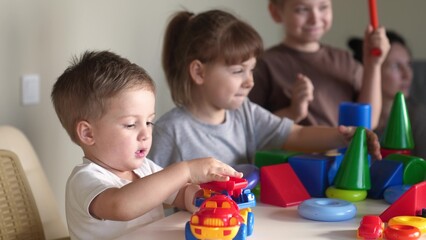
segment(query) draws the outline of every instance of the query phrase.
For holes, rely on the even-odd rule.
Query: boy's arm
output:
[[[359,96],[358,97],[357,102],[370,103],[372,108],[372,129],[376,128],[379,122],[382,106],[382,98],[381,67],[390,48],[389,42],[387,38],[385,33],[385,29],[382,27],[374,31],[370,26],[366,31],[364,39],[365,43],[363,47],[363,65],[364,67],[362,83]],[[379,56],[374,56],[369,52],[374,48],[380,49],[382,54]]]
[[[188,161],[184,161],[171,165],[163,170],[142,178],[137,179],[121,188],[111,188],[106,190],[97,196],[91,203],[89,209],[90,213],[96,218],[120,221],[128,221],[141,216],[157,206],[162,204],[169,196],[186,186],[189,181],[196,184],[212,181],[223,181],[228,180],[228,176],[240,177],[243,175],[227,165],[213,158],[206,158]],[[177,197],[182,199],[182,195],[186,192],[179,192]],[[180,205],[179,199],[177,204]]]

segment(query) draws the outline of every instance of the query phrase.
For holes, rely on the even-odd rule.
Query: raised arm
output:
[[[370,103],[372,108],[372,129],[375,129],[378,125],[382,107],[381,66],[385,59],[390,48],[390,45],[385,33],[385,29],[381,26],[375,30],[370,26],[365,32],[364,41],[366,43],[363,47],[363,65],[364,69],[363,74],[362,84],[359,96],[357,100],[359,102],[366,103]],[[370,53],[372,49],[379,49],[382,53],[379,55],[374,55]]]

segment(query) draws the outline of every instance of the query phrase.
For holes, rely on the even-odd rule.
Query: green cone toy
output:
[[[414,149],[414,142],[412,132],[411,125],[407,110],[404,96],[402,92],[399,92],[395,95],[390,115],[384,132],[380,140],[381,147],[389,149]]]
[[[335,178],[335,187],[340,189],[355,190],[369,190],[371,186],[370,174],[368,160],[367,143],[366,130],[362,127],[358,127],[345,154],[344,158],[338,171]]]

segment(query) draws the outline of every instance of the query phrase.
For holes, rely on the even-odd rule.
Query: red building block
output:
[[[380,215],[381,221],[388,222],[392,218],[396,216],[415,216],[422,213],[422,209],[426,208],[426,181],[424,181],[415,185],[414,185],[408,190],[398,199]]]
[[[288,163],[278,164],[269,166],[265,166],[260,169],[260,185],[261,183],[260,192],[260,198],[261,202],[272,205],[285,207],[298,205],[303,201],[310,198],[309,194],[297,176],[294,171]]]

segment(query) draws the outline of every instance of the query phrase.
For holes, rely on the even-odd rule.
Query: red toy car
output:
[[[357,237],[363,239],[383,239],[384,224],[382,221],[379,216],[369,215],[367,215],[362,218],[360,225],[357,232]]]
[[[187,240],[204,239],[232,239],[245,240],[247,236],[251,234],[253,230],[253,224],[254,218],[252,213],[246,209],[244,211],[244,216],[240,211],[236,203],[226,195],[218,194],[206,199],[200,207],[199,211],[193,214],[190,220],[185,227],[185,235]]]

